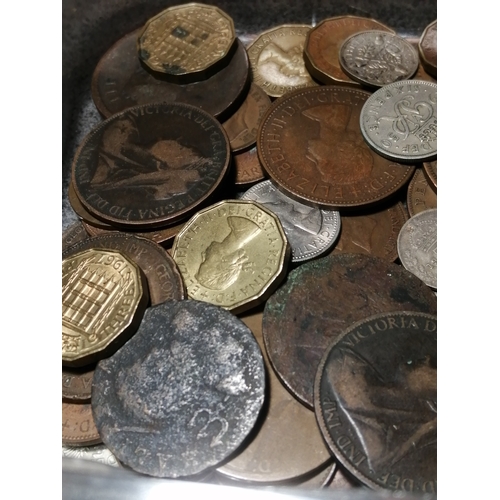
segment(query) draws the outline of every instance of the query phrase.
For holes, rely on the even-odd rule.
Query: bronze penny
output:
[[[62,251],[74,244],[89,238],[89,235],[81,222],[76,222],[70,226],[63,232],[62,237]]]
[[[250,150],[238,153],[233,155],[233,159],[235,171],[235,185],[245,185],[252,184],[265,179],[265,174],[258,158],[257,147],[250,148]]]
[[[347,490],[361,487],[361,483],[345,470],[342,466],[337,464],[336,468],[327,486],[327,490]]]
[[[62,372],[62,397],[63,401],[72,403],[77,402],[90,402],[92,381],[94,372],[95,365],[91,365],[80,368],[73,368],[63,367]]]
[[[437,196],[428,181],[422,170],[423,169],[417,169],[408,187],[407,202],[408,210],[411,217],[425,210],[433,208],[437,208]]]
[[[90,404],[63,403],[62,404],[62,444],[70,446],[87,446],[102,443],[102,441],[95,425]]]
[[[258,153],[263,167],[269,175],[288,195],[306,203],[328,208],[338,209],[365,206],[387,198],[409,181],[415,167],[393,162],[375,153],[366,143],[361,133],[359,125],[361,110],[371,94],[357,89],[332,85],[295,91],[275,101],[262,119],[257,142]]]
[[[347,327],[354,322],[373,314],[395,310],[418,311],[435,314],[437,301],[436,296],[422,281],[401,266],[376,257],[359,254],[338,254],[307,262],[289,273],[287,280],[267,301],[263,317],[263,335],[267,353],[274,369],[286,387],[309,408],[313,408],[313,385],[318,365],[327,346]]]
[[[433,160],[435,161],[427,162],[423,162],[423,166],[424,172],[431,185],[436,192],[437,190],[437,160]]]
[[[386,26],[372,19],[354,16],[339,16],[326,19],[319,23],[308,33],[304,49],[304,58],[306,67],[312,76],[324,84],[338,84],[362,87],[359,83],[351,79],[341,68],[339,58],[340,48],[346,39],[356,33],[369,30],[377,30],[395,34],[395,32]]]
[[[409,217],[401,201],[372,210],[366,210],[341,216],[341,230],[339,239],[331,253],[359,253],[367,255],[371,255],[393,261],[398,258],[397,247],[397,238],[400,230]]]
[[[255,144],[259,125],[262,117],[271,104],[271,101],[266,92],[256,85],[252,83],[249,91],[245,100],[238,110],[227,120],[222,124],[229,137],[232,153],[238,152]]]
[[[71,206],[75,212],[83,222],[91,225],[99,229],[108,230],[112,230],[113,226],[94,217],[82,204],[76,193],[72,182],[70,182],[68,192],[68,198]],[[89,234],[93,234],[89,232]]]
[[[430,314],[397,310],[370,316],[350,325],[328,347],[319,365],[314,388],[315,409],[321,430],[331,450],[346,469],[365,485],[375,489],[400,490],[418,494],[436,492],[437,460],[437,317]]]
[[[222,181],[228,170],[230,159],[230,148],[226,133],[217,120],[203,110],[187,104],[174,103],[170,104],[156,104],[134,107],[113,116],[100,124],[88,134],[76,153],[72,168],[72,180],[77,196],[87,210],[107,223],[126,228],[149,229],[165,226],[185,218],[207,201]]]
[[[227,118],[239,107],[245,96],[250,84],[250,66],[247,53],[241,41],[237,39],[236,50],[227,65],[207,80],[182,85],[169,82],[158,75],[153,75],[142,66],[137,55],[136,42],[140,30],[136,30],[122,38],[106,52],[99,62],[93,74],[91,87],[93,100],[100,113],[107,118],[132,106],[164,102],[182,102],[196,106],[221,119]]]
[[[427,26],[421,36],[419,43],[419,53],[422,64],[428,73],[437,78],[437,20]]]
[[[162,247],[150,240],[125,233],[113,233],[111,234],[98,236],[79,243],[71,247],[63,253],[63,258],[91,248],[101,248],[119,251],[134,261],[143,270],[147,280],[151,305],[155,305],[168,300],[180,300],[186,298],[184,283],[180,272],[172,258]]]

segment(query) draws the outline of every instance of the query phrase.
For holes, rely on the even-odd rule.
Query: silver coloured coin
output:
[[[340,212],[332,210],[321,210],[317,208],[308,206],[296,201],[284,194],[275,187],[269,179],[255,185],[244,193],[241,199],[255,201],[263,205],[277,215],[281,222],[292,250],[292,262],[303,262],[319,256],[326,252],[335,243],[340,233],[341,223]]]
[[[96,462],[115,467],[121,467],[121,465],[109,449],[103,444],[100,444],[92,446],[74,447],[62,445],[62,457],[76,458]]]
[[[381,87],[402,80],[406,80],[410,78],[416,73],[419,63],[418,53],[409,42],[398,36],[384,31],[371,30],[354,34],[345,40],[339,51],[339,61],[344,72],[354,80],[373,87]]]
[[[409,271],[419,278],[427,285],[435,289],[437,288],[437,209],[430,209],[419,213],[409,219],[403,226],[399,234],[397,244],[398,254],[402,264]]]
[[[418,80],[407,80],[384,86],[369,97],[362,109],[360,117],[360,125],[362,134],[369,146],[382,156],[395,161],[404,162],[427,161],[433,159],[437,156],[437,84],[431,82]]]

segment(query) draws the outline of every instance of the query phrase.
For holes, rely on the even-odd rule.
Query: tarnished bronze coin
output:
[[[424,172],[434,190],[437,191],[437,160],[429,162],[423,162],[423,166]]]
[[[62,400],[68,402],[90,402],[91,394],[91,389],[95,365],[91,365],[80,368],[73,368],[63,367],[62,372]]]
[[[92,392],[92,408],[96,425],[104,442],[120,461],[138,472],[154,476],[171,478],[194,475],[220,463],[236,450],[253,428],[264,401],[265,371],[261,351],[251,332],[243,322],[224,309],[200,301],[187,300],[164,302],[147,310],[139,330],[131,340],[111,357],[100,362],[95,371]]]
[[[437,303],[436,296],[422,281],[401,266],[376,257],[358,254],[338,254],[307,262],[289,273],[286,281],[267,301],[263,317],[263,335],[268,355],[274,369],[286,387],[309,408],[313,408],[313,387],[317,368],[327,346],[340,335],[343,330],[356,321],[373,314],[395,310],[418,311],[435,314]]]
[[[113,116],[96,127],[86,137],[76,153],[72,169],[72,180],[77,196],[88,211],[109,224],[136,229],[161,227],[178,221],[194,211],[210,197],[226,175],[230,160],[230,147],[225,131],[215,118],[198,108],[186,104],[174,103],[134,107]]]
[[[253,82],[260,87],[271,97],[279,97],[293,90],[306,87],[318,86],[305,67],[303,55],[304,46],[307,34],[311,30],[311,25],[299,25],[285,24],[260,33],[247,49],[253,76]]]
[[[222,124],[229,137],[232,152],[235,153],[251,146],[256,143],[258,128],[261,119],[265,112],[271,104],[271,101],[267,94],[256,84],[252,83],[249,91],[245,100],[238,110],[227,120]]]
[[[235,184],[239,186],[242,185],[252,184],[265,179],[265,174],[263,170],[258,157],[257,148],[253,146],[250,150],[238,153],[233,155],[233,160],[235,171]]]
[[[329,482],[326,486],[328,490],[348,490],[354,488],[358,488],[363,485],[356,479],[347,471],[341,466],[337,464],[336,468],[332,475]]]
[[[338,460],[359,480],[369,487],[407,491],[418,494],[436,492],[437,468],[437,317],[431,314],[395,311],[371,316],[351,325],[329,346],[319,366],[315,384],[315,408],[319,425],[328,444]]]
[[[346,39],[356,33],[369,30],[378,30],[390,33],[395,33],[393,30],[373,19],[354,16],[339,16],[326,19],[317,24],[308,34],[304,48],[304,58],[306,66],[311,75],[319,81],[325,84],[340,84],[361,87],[359,83],[351,79],[341,68],[339,58],[340,48]]]
[[[437,78],[437,20],[427,26],[421,36],[419,43],[419,53],[422,64],[427,72]]]
[[[142,67],[137,56],[136,43],[139,29],[122,38],[106,52],[99,62],[93,74],[91,86],[93,100],[100,113],[107,118],[130,107],[163,102],[180,102],[196,106],[217,117],[223,119],[233,113],[241,103],[250,83],[250,66],[247,52],[239,39],[236,43],[236,49],[226,66],[211,77],[203,81],[183,85],[169,82],[158,76],[153,75]]]
[[[93,228],[94,227],[98,229],[109,230],[113,230],[113,226],[105,222],[98,219],[83,206],[75,191],[75,189],[72,182],[70,182],[68,193],[68,199],[70,203],[72,208],[82,221],[84,223],[90,224]],[[92,235],[91,231],[88,233]]]
[[[377,209],[360,211],[355,214],[342,214],[341,219],[341,229],[340,236],[331,253],[359,253],[367,255],[371,255],[393,261],[398,258],[397,247],[397,238],[402,227],[408,219],[408,213],[400,201],[389,205],[385,204]]]
[[[83,241],[89,238],[89,235],[81,222],[76,222],[69,227],[63,232],[62,237],[62,249],[63,251],[67,248],[78,242]]]
[[[92,413],[92,409],[90,404],[66,403],[62,402],[62,444],[70,446],[87,446],[101,443],[102,441],[95,425]]]
[[[408,187],[407,201],[407,205],[410,216],[413,216],[425,210],[430,209],[437,208],[437,196],[423,172],[422,169],[417,169]]]
[[[364,206],[383,200],[403,186],[411,177],[415,167],[389,161],[372,151],[361,135],[359,124],[361,111],[370,94],[365,91],[334,85],[295,91],[274,102],[262,120],[257,141],[258,154],[263,167],[272,179],[290,196],[310,204],[336,209]]]
[[[150,240],[125,233],[113,233],[95,237],[75,245],[63,253],[63,259],[86,249],[99,248],[118,251],[132,260],[141,268],[147,279],[151,306],[169,300],[181,300],[185,298],[185,288],[181,274],[174,261],[162,247]]]
[[[203,80],[214,74],[224,65],[224,61],[229,55],[235,40],[235,33],[233,21],[225,12],[215,6],[198,3],[189,3],[170,7],[148,20],[138,38],[137,45],[139,58],[152,70],[167,75],[176,83]]]

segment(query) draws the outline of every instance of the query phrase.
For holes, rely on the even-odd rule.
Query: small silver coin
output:
[[[373,87],[381,87],[402,80],[410,79],[416,73],[419,63],[418,52],[404,39],[394,34],[382,31],[371,30],[354,34],[345,40],[339,51],[339,61],[344,72],[354,80]]]
[[[340,234],[341,220],[339,212],[332,210],[322,210],[302,204],[292,199],[277,189],[269,179],[255,185],[242,195],[240,199],[256,201],[275,213],[282,224],[287,238],[292,249],[292,262],[303,262],[319,256],[326,252],[335,242]]]
[[[109,449],[103,444],[98,444],[98,445],[78,447],[62,446],[62,457],[74,458],[92,461],[115,467],[121,467],[121,465]]]
[[[437,209],[430,209],[419,213],[409,219],[402,227],[398,237],[397,244],[398,254],[402,264],[407,270],[422,280],[428,286],[435,289],[437,288]]]
[[[431,82],[419,80],[405,80],[382,87],[369,97],[361,110],[360,121],[361,132],[368,145],[375,151],[383,157],[400,162],[428,161],[437,157],[437,84]]]

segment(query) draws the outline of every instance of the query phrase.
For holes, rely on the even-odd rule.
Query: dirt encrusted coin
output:
[[[320,427],[326,441],[337,458],[358,480],[375,489],[400,490],[417,494],[437,492],[437,319],[435,315],[411,312],[397,311],[368,317],[350,326],[328,348],[319,366],[315,384],[315,409]]]
[[[254,426],[264,401],[265,383],[265,371],[261,351],[249,328],[231,313],[218,307],[203,302],[191,301],[169,301],[148,309],[136,335],[113,356],[100,362],[95,371],[92,392],[92,408],[95,422],[103,441],[119,460],[136,471],[152,476],[173,478],[194,475],[220,463],[238,448]]]

